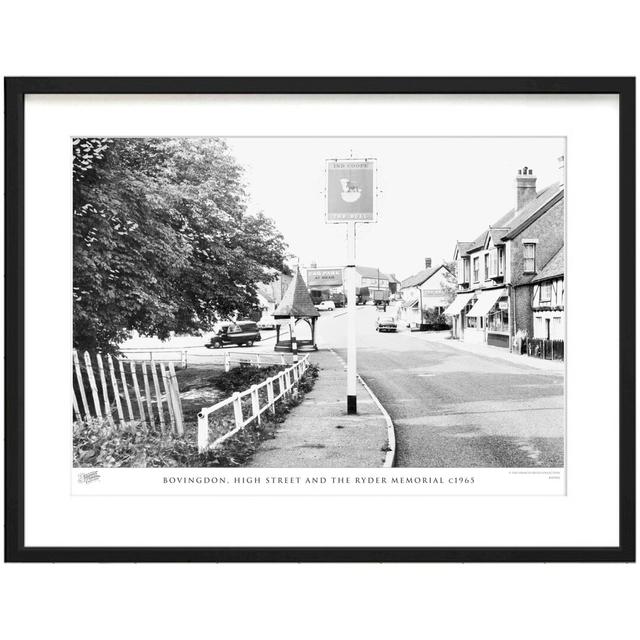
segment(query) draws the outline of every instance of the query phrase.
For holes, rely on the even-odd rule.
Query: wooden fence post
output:
[[[202,413],[198,413],[197,439],[198,449],[199,453],[203,453],[208,447],[209,442],[208,431],[208,417]]]
[[[82,416],[79,409],[77,400],[75,392],[76,391],[72,389],[73,410],[76,417],[76,421],[81,422],[82,422]]]
[[[149,418],[150,426],[155,430],[155,420],[153,412],[152,403],[152,399],[149,381],[148,377],[147,368],[146,362],[142,362],[141,366],[142,368],[143,381],[145,392],[145,396],[147,404],[147,411]]]
[[[183,369],[187,369],[187,351],[186,349],[181,352],[181,364]]]
[[[143,403],[137,378],[136,369],[136,365],[134,361],[130,361],[130,371],[133,382],[134,390],[139,411],[139,415],[142,422],[146,422],[146,420]]]
[[[163,362],[159,363],[161,375],[164,394],[166,398],[166,401],[170,418],[171,428],[172,431],[175,431],[175,419],[173,407],[173,403],[171,397],[170,390],[170,382],[168,378],[168,372],[165,368]]]
[[[123,387],[123,393],[126,403],[130,422],[134,420],[133,410],[128,390],[127,382],[123,364],[122,360],[118,360],[119,369],[122,383]]]
[[[113,418],[111,414],[111,409],[108,392],[108,388],[106,379],[102,357],[101,353],[97,353],[96,356],[101,384],[102,388],[104,405],[105,414],[107,418],[112,425],[114,424]]]
[[[242,405],[239,392],[235,392],[232,397],[233,397],[233,403],[234,415],[235,423],[237,428],[241,428],[244,421],[242,411]]]
[[[108,355],[108,363],[110,374],[116,405],[119,420],[121,428],[125,428],[125,421],[119,393],[118,384],[112,357],[111,355]]]
[[[279,393],[282,398],[284,398],[284,397],[286,390],[284,379],[284,374],[282,371],[277,375],[279,389]]]
[[[157,406],[158,415],[160,424],[160,428],[162,435],[165,435],[165,427],[164,412],[162,402],[162,396],[156,366],[156,364],[152,361],[150,365],[155,393],[156,394]]]
[[[91,417],[87,399],[85,393],[83,381],[78,355],[76,349],[73,352],[73,360],[81,399],[85,415],[85,419],[89,419]]]
[[[169,362],[169,369],[170,391],[173,403],[176,422],[176,427],[178,435],[183,435],[184,431],[184,427],[182,409],[178,383],[173,362]]]
[[[257,385],[251,385],[251,393],[250,393],[252,409],[252,418],[257,418],[258,424],[260,424],[261,420],[259,402],[259,398],[258,394]]]
[[[85,351],[84,354],[85,365],[94,404],[97,419],[102,419],[102,414],[98,392],[93,370],[91,359],[89,352]]]
[[[276,410],[274,396],[274,388],[273,386],[274,378],[270,376],[267,380],[267,392],[268,404],[274,414]]]
[[[229,372],[230,370],[230,355],[228,351],[224,353],[224,366],[225,372]]]

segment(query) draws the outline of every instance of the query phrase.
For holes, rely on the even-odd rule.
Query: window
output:
[[[498,248],[497,254],[498,266],[497,275],[501,276],[504,275],[504,248],[500,247],[501,248]]]
[[[465,258],[464,263],[464,274],[465,282],[469,282],[470,280],[470,260]]]
[[[489,314],[487,324],[489,331],[496,332],[501,332],[505,333],[508,332],[508,309],[501,309],[499,308]]]
[[[477,318],[472,316],[467,316],[466,319],[466,326],[469,328],[476,328],[477,324]]]
[[[524,245],[524,273],[535,273],[536,243],[525,242]]]
[[[540,316],[536,316],[534,319],[534,338],[543,338],[543,318]]]
[[[489,280],[489,254],[485,252],[484,259],[484,272],[485,280]]]
[[[475,282],[479,282],[479,257],[474,257],[473,260],[473,281]]]
[[[562,317],[557,316],[553,317],[552,338],[556,340],[563,340],[564,338],[562,324]]]
[[[540,303],[550,303],[552,296],[552,286],[551,282],[547,282],[540,285]]]
[[[494,249],[490,254],[490,260],[489,277],[494,278],[498,276],[498,252]]]

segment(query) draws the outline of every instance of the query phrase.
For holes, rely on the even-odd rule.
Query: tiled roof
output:
[[[433,275],[441,268],[447,268],[443,265],[439,265],[430,269],[423,270],[414,275],[407,278],[401,282],[401,289],[421,285],[426,281]]]
[[[492,240],[494,244],[503,244],[503,240],[506,239],[516,230],[520,231],[523,226],[527,226],[529,220],[533,221],[537,213],[544,207],[563,192],[564,186],[560,183],[554,183],[538,192],[536,197],[524,207],[518,210],[512,209],[497,220],[484,231],[471,243],[457,243],[458,248],[462,245],[472,245],[464,250],[469,253],[483,248],[487,237],[488,232],[491,236]]]
[[[565,265],[565,261],[564,244],[558,251],[547,263],[537,275],[537,276],[532,279],[532,282],[537,282],[564,275]]]
[[[375,278],[379,277],[382,279],[389,279],[388,275],[385,274],[376,267],[356,266],[356,271],[363,277],[371,278]]]
[[[564,185],[558,183],[554,183],[545,189],[539,192],[536,198],[529,203],[523,208],[515,213],[514,217],[510,220],[508,224],[502,225],[497,223],[493,226],[497,227],[502,226],[508,227],[511,230],[502,237],[505,238],[518,228],[526,224],[528,220],[534,216],[538,211],[564,190]]]
[[[456,247],[461,257],[462,256],[475,244],[472,242],[462,242],[458,241]]]
[[[297,268],[295,275],[276,310],[273,314],[275,318],[292,317],[315,317],[319,316],[319,312],[314,306],[306,285],[301,275],[299,268]]]
[[[471,247],[466,251],[469,252],[476,251],[476,250],[484,248],[485,241],[486,239],[487,231],[483,231],[480,236],[477,237],[473,242]]]
[[[502,238],[509,229],[507,228],[495,228],[491,227],[489,230],[489,234],[491,237],[492,242],[495,246],[504,244]]]

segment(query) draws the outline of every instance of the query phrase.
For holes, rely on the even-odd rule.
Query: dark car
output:
[[[379,316],[376,320],[376,331],[380,332],[385,331],[395,332],[397,329],[396,319],[392,316]]]
[[[256,342],[261,340],[261,336],[256,322],[250,321],[241,321],[234,323],[226,323],[222,325],[218,331],[205,346],[208,348],[221,348],[228,345],[251,346]]]

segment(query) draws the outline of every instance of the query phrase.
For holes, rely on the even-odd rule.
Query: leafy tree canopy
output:
[[[272,280],[277,271],[285,271],[286,244],[271,219],[262,214],[248,215],[241,170],[223,140],[213,138],[129,139],[76,139],[73,144],[74,262],[73,304],[74,308],[74,347],[112,351],[134,331],[166,339],[171,332],[196,334],[211,329],[215,322],[236,313],[247,314],[257,305],[256,284]]]

